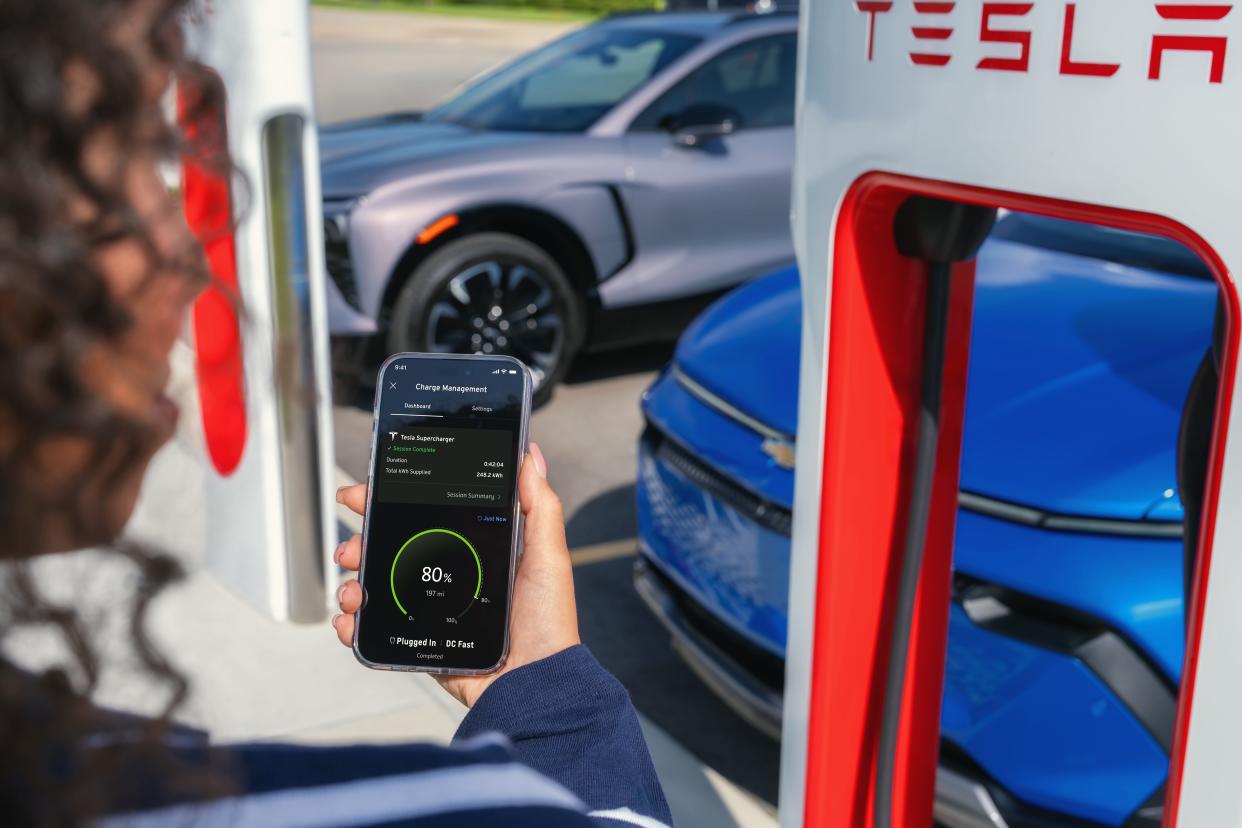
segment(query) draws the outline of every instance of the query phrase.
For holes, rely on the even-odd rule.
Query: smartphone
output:
[[[510,609],[521,531],[517,494],[518,467],[526,452],[532,388],[530,373],[520,361],[504,356],[400,353],[388,358],[380,368],[375,399],[371,460],[360,575],[365,600],[356,617],[353,649],[359,661],[370,668],[467,675],[491,673],[501,668],[508,654]]]

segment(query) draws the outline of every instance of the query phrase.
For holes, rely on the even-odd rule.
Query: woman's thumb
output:
[[[519,480],[519,495],[522,511],[525,517],[525,546],[529,552],[533,546],[544,548],[565,547],[563,514],[560,500],[546,480],[547,468],[546,461],[537,444],[532,442],[522,465]]]

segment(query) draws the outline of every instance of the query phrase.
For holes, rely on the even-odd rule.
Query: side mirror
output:
[[[668,119],[666,126],[672,134],[674,143],[685,148],[698,148],[714,140],[733,133],[741,125],[741,114],[731,107],[712,104],[695,104]]]

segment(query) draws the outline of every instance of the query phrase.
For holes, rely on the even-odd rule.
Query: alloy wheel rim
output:
[[[535,269],[523,263],[488,260],[468,265],[453,276],[435,297],[428,312],[426,331],[427,349],[433,352],[448,353],[503,354],[519,358],[530,368],[536,389],[553,372],[561,357],[564,346],[563,318],[559,300],[547,279]]]

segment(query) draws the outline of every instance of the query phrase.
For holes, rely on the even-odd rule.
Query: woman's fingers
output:
[[[359,515],[363,515],[365,511],[367,494],[367,486],[364,482],[339,488],[336,496],[337,502],[342,504],[352,511]]]
[[[349,580],[338,588],[336,596],[341,613],[332,616],[331,623],[339,640],[344,646],[352,646],[355,621],[354,613],[361,607],[363,598],[362,588],[357,580]],[[362,541],[358,533],[338,545],[333,555],[333,561],[346,570],[357,571],[360,566]],[[365,514],[367,487],[364,482],[355,485],[338,488],[336,500],[358,515]]]
[[[332,617],[331,623],[335,630],[339,640],[344,646],[352,647],[355,620],[353,614],[338,614]]]
[[[363,599],[363,591],[358,581],[350,579],[337,588],[336,599],[341,612],[332,617],[331,622],[341,643],[346,646],[352,646],[355,619],[354,615],[362,605]]]
[[[355,534],[345,541],[339,544],[333,555],[333,561],[346,570],[358,571],[360,564],[362,543],[360,534]]]
[[[351,615],[361,607],[363,596],[362,589],[358,581],[351,579],[340,586],[337,591],[336,598],[341,611]]]

